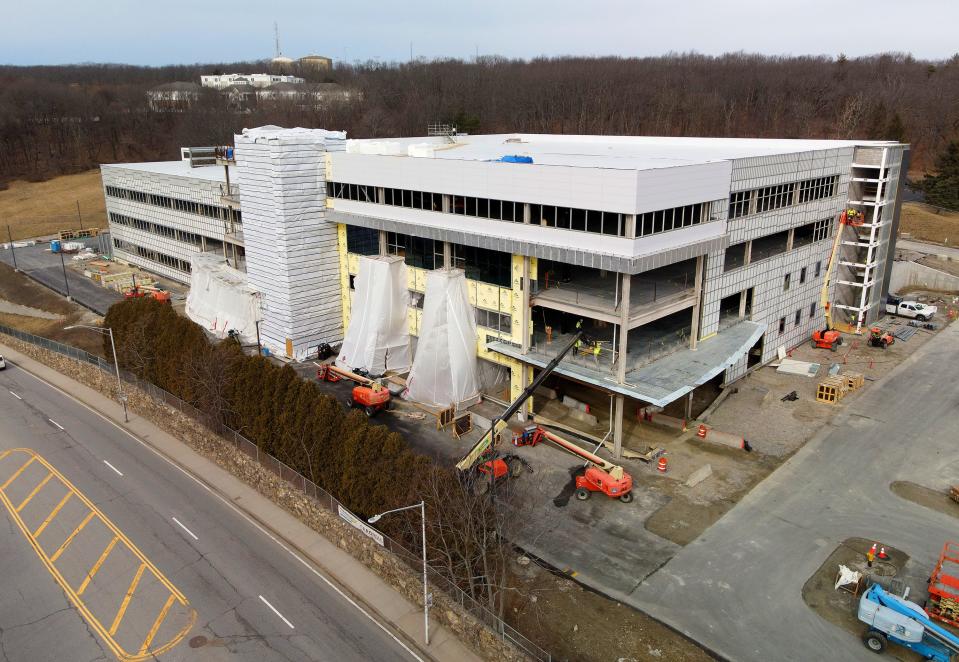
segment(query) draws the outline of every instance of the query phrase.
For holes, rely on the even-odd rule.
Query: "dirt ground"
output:
[[[959,261],[932,256],[926,256],[915,261],[921,264],[955,276],[959,276]]]
[[[858,597],[844,590],[836,590],[834,586],[840,563],[851,569],[880,576],[876,581],[887,587],[889,579],[902,577],[910,559],[905,553],[887,546],[886,550],[890,557],[886,562],[875,561],[871,571],[867,566],[865,554],[874,542],[859,538],[850,538],[841,543],[804,586],[802,593],[805,603],[824,619],[849,632],[851,636],[862,637],[866,628],[857,618]],[[895,659],[910,662],[921,659],[918,655],[900,646],[890,645],[885,654]]]
[[[77,214],[78,201],[83,228],[94,227],[106,228],[107,224],[103,191],[99,169],[78,174],[61,176],[42,182],[13,181],[6,190],[0,190],[0,218],[3,225],[9,224],[14,240],[51,235],[61,230],[78,228],[80,224]],[[2,241],[8,241],[7,227],[1,227]]]
[[[21,274],[17,273],[8,265],[0,263],[0,324],[12,327],[77,347],[100,356],[104,355],[101,336],[91,331],[80,329],[65,331],[64,327],[76,324],[97,325],[101,318],[82,306],[69,302],[63,297]]]
[[[890,486],[891,491],[901,497],[928,508],[959,518],[959,504],[951,499],[947,492],[935,490],[915,483],[904,481],[895,481]]]
[[[959,212],[937,212],[936,208],[918,202],[907,202],[902,205],[900,224],[900,233],[907,234],[913,239],[953,246],[959,244]]]
[[[514,578],[520,590],[507,606],[511,613],[510,622],[534,639],[551,642],[551,653],[555,660],[581,660],[612,661],[667,660],[681,662],[694,662],[712,660],[712,656],[692,642],[650,617],[586,589],[570,580],[557,576],[530,560],[526,566],[513,562]]]

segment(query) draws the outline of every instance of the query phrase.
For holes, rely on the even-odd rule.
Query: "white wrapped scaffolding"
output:
[[[188,317],[205,328],[218,338],[225,338],[231,328],[237,330],[243,343],[256,343],[256,321],[260,318],[259,295],[256,289],[249,285],[245,274],[229,267],[223,258],[209,253],[196,253],[191,258],[191,284],[186,303],[185,311]]]
[[[381,375],[387,371],[402,373],[409,370],[411,363],[410,341],[407,318],[409,301],[406,266],[402,256],[364,256],[359,259],[359,269],[354,281],[355,286],[352,301],[350,322],[336,364],[341,367],[353,370],[364,370],[373,375]]]
[[[454,406],[459,410],[480,401],[477,383],[477,334],[474,309],[470,304],[464,271],[459,269],[441,269],[427,273],[425,303],[416,356],[407,382],[409,397],[415,401],[442,407]]]

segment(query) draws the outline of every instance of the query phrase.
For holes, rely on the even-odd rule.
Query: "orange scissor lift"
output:
[[[930,616],[953,626],[959,626],[959,543],[953,542],[946,542],[938,562],[929,580],[928,588],[929,598],[926,608]]]

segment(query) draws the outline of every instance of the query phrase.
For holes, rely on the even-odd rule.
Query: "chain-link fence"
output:
[[[198,421],[237,449],[280,478],[300,490],[318,506],[339,515],[340,508],[352,512],[328,492],[275,457],[259,449],[257,445],[233,429],[214,420],[191,404],[149,382],[145,382],[129,372],[120,370],[122,380]],[[428,567],[428,578],[432,587],[443,592],[470,614],[488,627],[503,640],[510,643],[534,660],[551,662],[551,655],[516,630],[432,567]],[[111,376],[115,375],[115,364],[83,350],[6,326],[0,324],[0,332],[30,344],[97,367]],[[384,536],[384,547],[414,570],[420,572],[422,568],[422,556],[411,551],[394,539]]]

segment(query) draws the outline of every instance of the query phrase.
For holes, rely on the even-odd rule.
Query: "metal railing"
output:
[[[153,384],[142,380],[131,373],[121,370],[121,379],[194,419],[283,480],[300,490],[317,505],[339,516],[339,508],[350,510],[331,494],[277,458],[259,449],[257,445],[233,429],[214,420],[191,404]],[[500,618],[434,568],[429,566],[428,573],[430,584],[444,593],[465,611],[488,627],[505,642],[510,643],[532,659],[551,662],[551,654],[534,643]],[[0,334],[5,334],[27,343],[97,367],[112,377],[115,369],[112,362],[78,348],[9,327],[0,324]],[[422,562],[419,554],[411,551],[395,540],[384,535],[384,547],[412,569],[419,572]]]

